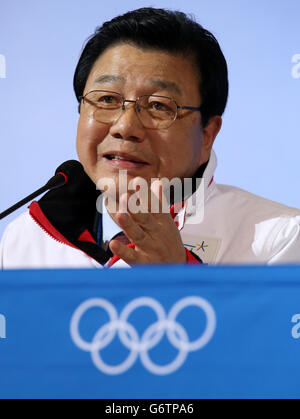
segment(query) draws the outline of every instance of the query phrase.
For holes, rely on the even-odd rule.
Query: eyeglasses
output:
[[[80,101],[91,107],[91,111],[93,111],[93,116],[96,121],[106,124],[114,124],[120,117],[122,112],[126,110],[125,105],[127,103],[134,103],[137,116],[144,127],[150,129],[164,129],[168,128],[174,123],[178,116],[179,109],[195,111],[201,111],[201,107],[180,106],[171,98],[163,96],[153,95],[145,95],[141,96],[135,100],[127,100],[120,94],[116,92],[99,90],[88,92],[85,96],[80,97]]]

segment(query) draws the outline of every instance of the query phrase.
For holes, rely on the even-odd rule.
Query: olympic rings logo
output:
[[[179,300],[171,309],[168,316],[160,303],[151,297],[143,297],[135,299],[126,306],[119,316],[115,307],[108,301],[104,299],[90,299],[80,305],[76,310],[72,318],[70,330],[72,339],[77,347],[84,351],[89,352],[96,368],[107,375],[119,375],[129,370],[140,356],[141,362],[148,371],[157,375],[165,375],[173,373],[183,365],[189,352],[198,351],[208,344],[215,332],[216,326],[216,314],[210,303],[201,297],[193,296]],[[207,322],[206,327],[202,335],[194,341],[190,342],[186,330],[176,320],[181,311],[190,306],[199,307],[205,314]],[[79,331],[80,321],[88,310],[97,307],[104,309],[107,313],[110,320],[97,331],[91,343],[82,339]],[[171,344],[179,351],[174,361],[166,365],[157,365],[151,360],[148,352],[162,341],[165,332]],[[112,342],[117,333],[121,342],[130,352],[125,361],[118,365],[107,365],[102,358],[100,352]],[[157,317],[157,321],[148,327],[140,338],[138,333],[132,324],[128,323],[129,316],[139,307],[149,307],[154,311]]]

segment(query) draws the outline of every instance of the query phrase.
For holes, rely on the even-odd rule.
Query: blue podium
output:
[[[0,398],[49,398],[152,399],[249,398],[300,398],[300,267],[228,267],[170,266],[166,267],[143,267],[128,269],[36,271],[8,271],[0,273]]]

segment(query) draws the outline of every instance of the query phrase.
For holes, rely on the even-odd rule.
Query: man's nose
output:
[[[135,141],[143,141],[145,134],[145,129],[142,124],[137,115],[134,103],[124,103],[124,106],[119,117],[114,124],[113,123],[110,129],[110,134],[114,137],[119,139]]]

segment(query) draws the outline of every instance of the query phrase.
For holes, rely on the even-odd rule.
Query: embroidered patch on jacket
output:
[[[199,236],[183,235],[184,246],[191,252],[197,255],[204,263],[211,264],[215,263],[219,252],[222,241],[222,239],[209,237]]]

